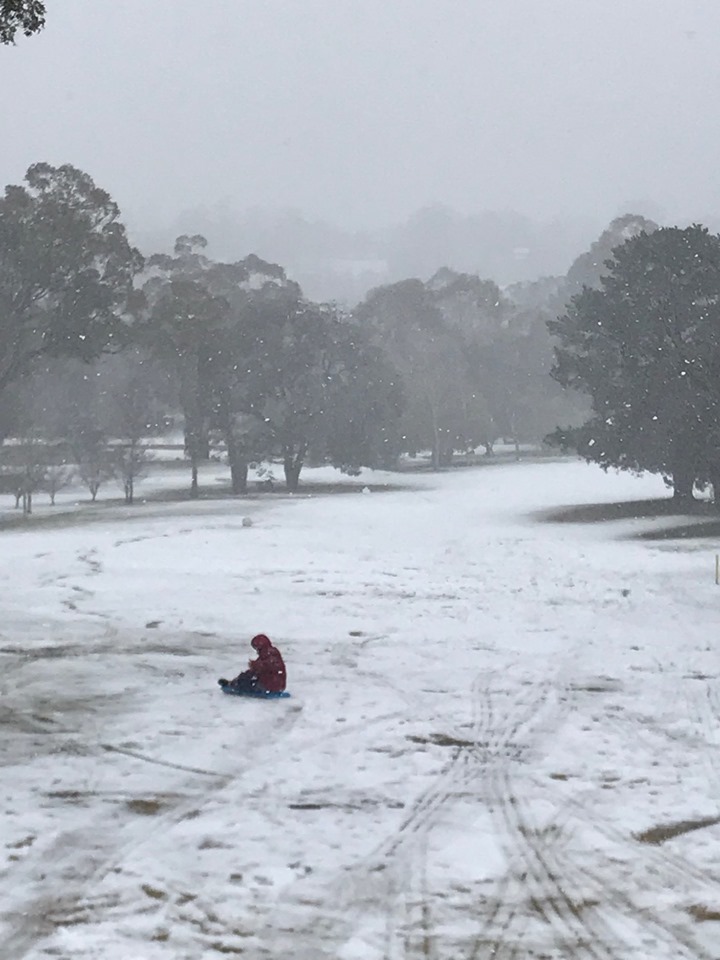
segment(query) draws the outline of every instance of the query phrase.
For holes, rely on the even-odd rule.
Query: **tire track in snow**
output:
[[[560,812],[574,823],[589,828],[630,855],[643,879],[636,889],[646,898],[648,891],[648,881],[651,877],[657,886],[657,894],[661,895],[680,878],[705,888],[709,883],[720,889],[720,878],[702,867],[697,867],[668,847],[634,843],[630,834],[618,828],[615,822],[588,808],[588,798],[602,789],[601,785],[586,792],[583,798],[573,797],[562,797]],[[625,924],[629,920],[637,925],[640,933],[660,938],[663,945],[674,952],[667,954],[669,960],[684,958],[688,960],[718,960],[715,956],[707,953],[692,934],[693,924],[682,925],[637,902],[636,892],[622,889],[615,871],[612,876],[602,875],[591,866],[591,857],[583,858],[583,865],[565,864],[565,875],[571,884],[590,885],[590,892],[599,902],[615,909],[622,917]],[[607,715],[603,721],[606,726],[615,728],[625,741],[628,737],[628,725],[615,715]],[[631,735],[635,738],[648,739],[648,730],[633,727]],[[629,947],[621,942],[618,957],[623,957]],[[668,731],[658,728],[657,733],[668,735]]]
[[[629,922],[637,928],[638,941],[634,949],[646,956],[643,945],[651,935],[656,949],[667,949],[666,960],[717,960],[716,956],[707,952],[692,934],[692,930],[659,915],[651,908],[638,904],[631,893],[625,892],[617,882],[617,877],[599,873],[589,865],[589,858],[584,858],[581,866],[558,856],[558,841],[561,837],[567,820],[572,824],[572,811],[563,808],[558,810],[543,832],[535,831],[519,825],[523,838],[531,838],[539,871],[519,872],[517,877],[524,887],[540,884],[531,892],[531,903],[550,927],[558,925],[553,914],[560,920],[560,956],[616,958],[622,960],[630,955],[631,945],[619,937],[610,921],[598,913],[601,907],[606,914],[610,907],[626,930]],[[512,938],[506,928],[493,942],[483,938],[471,956],[473,960],[479,960],[481,947],[491,946],[493,960],[503,960],[526,955],[529,944],[522,944],[522,934],[526,934],[530,925],[527,921],[522,930]],[[578,905],[567,889],[585,890],[585,900]],[[558,909],[556,899],[558,894],[564,906]],[[629,838],[622,836],[626,847]]]
[[[494,959],[505,956],[511,930],[516,939],[511,944],[510,956],[514,956],[521,942],[520,933],[527,933],[532,923],[526,914],[521,919],[519,932],[516,921],[519,903],[528,903],[552,938],[552,944],[532,944],[535,949],[558,949],[561,956],[594,960],[610,960],[616,956],[617,940],[606,924],[593,914],[593,904],[569,892],[570,884],[575,891],[584,887],[579,878],[561,864],[555,852],[566,837],[567,826],[561,810],[556,812],[541,830],[533,824],[527,802],[515,790],[509,771],[505,769],[494,773],[493,786],[497,799],[495,806],[499,824],[504,827],[511,844],[511,875],[515,881],[515,904],[509,904],[502,928],[492,941]],[[479,957],[479,951],[476,946],[472,956]]]
[[[643,860],[659,875],[664,874],[669,878],[681,877],[693,883],[705,884],[709,883],[720,888],[720,875],[701,867],[697,867],[679,854],[673,852],[672,847],[638,843],[633,855]],[[630,838],[629,834],[618,829],[613,821],[608,820],[597,813],[589,813],[585,806],[576,799],[570,798],[567,803],[573,807],[576,818],[612,841],[627,847]],[[699,724],[710,723],[709,730],[714,730],[713,721],[708,719],[703,695],[688,700],[688,712],[697,719]],[[701,757],[711,771],[709,779],[714,780],[713,772],[717,778],[716,783],[720,785],[720,772],[718,768],[718,761],[714,756],[703,751]],[[628,729],[619,718],[610,717],[606,719],[607,726],[613,726],[625,739],[628,735]],[[650,734],[647,729],[633,727],[632,738],[649,741]],[[680,741],[678,737],[659,727],[654,726],[653,731],[663,736],[668,736],[676,743]]]
[[[314,917],[311,935],[319,946],[337,945],[338,938],[349,935],[354,921],[347,918],[361,913],[363,903],[372,911],[380,904],[385,904],[384,957],[388,960],[408,960],[412,957],[431,956],[438,936],[433,931],[433,911],[428,884],[427,842],[434,825],[451,804],[468,793],[493,764],[507,764],[510,756],[513,762],[551,726],[550,721],[540,730],[535,730],[552,687],[552,681],[529,683],[511,689],[501,714],[496,715],[493,696],[482,697],[483,710],[473,709],[470,738],[454,748],[451,756],[421,793],[397,829],[365,858],[325,882],[311,899],[305,897],[285,905],[293,914],[311,903],[325,906],[321,923]],[[475,681],[472,703],[477,703],[479,688],[489,694],[488,674]],[[292,927],[296,932],[303,924],[303,917]],[[338,904],[334,910],[327,911],[327,902]],[[553,703],[552,712],[557,713],[558,703]]]
[[[60,834],[51,847],[43,852],[43,864],[51,864],[54,868],[51,877],[29,868],[30,876],[20,877],[17,863],[13,871],[15,886],[24,886],[36,892],[3,917],[7,924],[0,950],[0,960],[20,960],[41,941],[54,932],[54,927],[48,930],[48,917],[57,912],[71,916],[89,902],[88,891],[92,890],[130,854],[152,839],[166,833],[188,816],[195,816],[206,805],[234,786],[244,773],[253,766],[250,759],[242,767],[238,767],[219,784],[197,788],[197,775],[208,771],[197,771],[192,778],[184,777],[167,793],[156,793],[155,798],[170,805],[167,813],[145,817],[145,824],[131,820],[120,826],[107,823],[108,817],[114,821],[114,811],[102,810],[91,822]],[[297,721],[302,708],[298,706],[287,710],[282,723],[275,726],[276,735],[287,733]],[[91,835],[95,845],[88,850],[86,838]],[[57,894],[58,885],[62,887],[62,895]]]
[[[498,794],[492,790],[492,776],[504,776],[531,750],[537,749],[539,743],[562,723],[571,707],[570,698],[561,704],[554,696],[558,680],[565,671],[565,666],[558,671],[557,678],[522,682],[507,695],[501,711],[496,708],[495,701],[502,690],[493,690],[487,676],[477,679],[473,685],[471,699],[473,721],[471,746],[465,757],[475,780],[481,776],[487,795],[479,797],[484,805],[497,800]],[[500,911],[508,907],[508,893],[513,883],[512,874],[507,874],[499,881],[494,920]],[[516,909],[511,902],[505,920],[509,926]],[[480,938],[472,938],[471,949],[479,946]],[[424,956],[422,952],[414,955]]]
[[[624,925],[630,918],[640,929],[640,937],[652,935],[673,952],[667,956],[711,960],[711,956],[697,942],[690,930],[636,903],[631,894],[618,889],[617,878],[602,876],[588,868],[587,857],[580,867],[559,856],[560,844],[573,820],[589,826],[627,848],[630,837],[588,812],[586,805],[576,799],[564,797],[542,833],[534,829],[523,810],[527,803],[519,792],[512,793],[508,769],[497,768],[489,772],[497,784],[500,811],[508,829],[518,839],[516,856],[519,866],[509,871],[485,930],[476,942],[470,960],[480,960],[489,949],[494,960],[526,956],[522,938],[531,924],[520,918],[522,929],[518,930],[517,911],[507,899],[510,890],[516,902],[522,893],[531,890],[531,903],[548,926],[554,927],[562,939],[575,938],[573,943],[560,948],[573,951],[561,956],[626,957],[630,945],[620,941],[612,926],[593,909],[599,905],[614,907],[623,917]],[[644,847],[637,855],[649,866],[653,864],[658,874],[672,872],[704,882],[714,878],[661,849]],[[588,903],[578,905],[566,891],[570,889],[586,889]],[[607,720],[627,735],[627,728],[614,718]]]
[[[454,748],[451,758],[443,767],[439,774],[415,801],[411,810],[400,825],[395,835],[388,839],[369,856],[368,861],[383,861],[395,855],[400,848],[412,842],[413,835],[426,828],[440,810],[462,790],[478,780],[488,765],[494,762],[503,762],[509,749],[520,749],[517,739],[521,731],[536,716],[538,708],[544,703],[547,690],[546,686],[529,699],[517,699],[502,728],[493,724],[492,706],[486,715],[479,714],[473,718],[470,738],[467,743]],[[474,746],[479,743],[482,749],[479,754]]]
[[[506,762],[489,766],[487,772],[488,802],[499,828],[507,837],[509,857],[508,867],[495,892],[493,904],[471,946],[470,960],[478,960],[489,951],[495,960],[517,957],[519,951],[529,949],[523,942],[523,936],[531,924],[531,918],[519,912],[529,904],[556,941],[571,949],[573,957],[587,957],[591,960],[606,960],[614,955],[607,946],[609,932],[584,916],[584,908],[567,891],[557,865],[551,862],[549,850],[563,839],[564,826],[557,812],[541,831],[534,827],[528,814],[528,805],[514,785],[515,765]],[[574,700],[569,689],[564,703],[556,702],[546,718],[537,715],[531,731],[534,744],[554,730],[566,717]],[[484,703],[491,703],[491,690],[486,690],[477,705],[477,710],[490,710]],[[559,697],[557,684],[552,684],[553,697]]]
[[[84,864],[87,871],[81,884],[74,884],[71,877],[69,892],[64,880],[65,891],[61,897],[42,890],[21,908],[26,918],[10,928],[0,949],[1,960],[19,960],[43,938],[55,930],[46,928],[44,921],[50,915],[72,917],[80,913],[86,915],[93,899],[86,896],[86,888],[91,889],[113,870],[130,853],[157,836],[170,830],[189,815],[194,815],[209,801],[216,800],[222,791],[233,787],[252,763],[239,769],[235,767],[232,774],[171,763],[140,752],[102,743],[89,749],[121,754],[140,762],[164,767],[181,772],[194,774],[193,778],[180,781],[171,792],[178,798],[167,814],[153,817],[142,827],[127,826],[123,833],[130,836],[125,844],[97,847],[90,852],[90,861]],[[77,837],[77,848],[85,851],[88,831],[97,836],[103,835],[102,821],[109,815],[105,810],[97,827],[65,832],[45,856],[51,860],[60,858],[65,848],[74,849],[73,837]],[[386,722],[404,715],[402,711],[393,711],[355,724],[347,725],[331,734],[331,741],[337,741],[372,725]],[[290,703],[283,726],[277,730],[277,734],[289,734],[303,707],[296,701]],[[328,741],[327,733],[306,737],[293,744],[294,751],[302,751]],[[212,785],[196,789],[198,775],[215,781]],[[29,887],[38,886],[36,879],[27,880]],[[98,899],[98,907],[104,903],[104,899]]]
[[[654,957],[658,960],[718,960],[718,955],[707,951],[692,934],[690,926],[683,926],[661,917],[652,908],[640,905],[633,899],[632,895],[617,887],[612,887],[611,905],[624,914],[624,919],[636,921],[643,942],[639,947],[643,958],[647,955],[646,948],[649,934],[661,938],[661,942],[653,940]],[[588,866],[577,868],[578,874],[585,883],[591,882],[599,897],[605,896],[607,902],[608,876],[602,876]],[[615,955],[620,960],[627,956],[628,944],[623,944],[623,952]],[[669,949],[663,958],[657,951],[658,947]]]
[[[536,749],[541,740],[554,731],[565,718],[570,707],[568,699],[563,704],[554,696],[557,680],[527,681],[512,691],[512,700],[507,696],[503,711],[497,711],[494,702],[499,691],[493,689],[487,677],[475,680],[471,695],[472,717],[472,739],[465,759],[475,778],[482,777],[485,794],[481,796],[482,803],[492,806],[500,802],[507,793],[493,788],[494,778],[506,777],[529,750]],[[496,895],[494,917],[508,904],[508,896],[514,878],[509,871],[500,881]],[[419,943],[415,952],[388,952],[388,960],[398,957],[426,956],[434,939],[430,933]],[[515,898],[507,912],[506,923],[510,925],[519,898]],[[470,949],[476,950],[487,937],[482,935],[471,940]],[[430,916],[430,905],[420,903],[421,915]],[[415,870],[422,871],[425,866],[421,861]]]

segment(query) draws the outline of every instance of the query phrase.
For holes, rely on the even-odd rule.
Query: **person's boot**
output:
[[[229,684],[228,680],[224,678],[219,678],[218,683],[221,687],[225,687]]]

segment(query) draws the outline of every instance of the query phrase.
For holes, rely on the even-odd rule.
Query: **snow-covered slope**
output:
[[[660,480],[610,475],[580,463],[538,463],[389,478],[409,489],[383,493],[150,505],[108,510],[107,520],[2,533],[0,672],[0,959],[101,958],[105,960],[200,960],[213,957],[373,960],[568,957],[669,960],[720,957],[720,826],[704,823],[720,815],[720,698],[718,644],[720,589],[714,582],[714,542],[634,542],[625,536],[661,521],[637,520],[592,525],[541,523],[538,513],[560,505],[664,495]],[[257,631],[268,632],[286,656],[292,699],[267,703],[223,697],[215,681],[243,668]]]

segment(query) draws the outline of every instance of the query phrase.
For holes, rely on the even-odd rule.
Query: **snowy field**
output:
[[[541,523],[539,512],[564,505],[665,495],[659,479],[613,475],[576,462],[548,462],[460,470],[439,475],[372,475],[408,489],[381,493],[147,504],[87,512],[50,527],[34,523],[2,531],[0,651],[0,959],[5,960],[207,960],[227,955],[278,960],[524,960],[529,957],[643,960],[720,957],[720,610],[713,541],[632,541],[627,535],[667,524],[667,519],[588,524]],[[277,642],[288,664],[290,700],[258,703],[222,696],[215,681],[245,668],[251,635],[263,630]]]

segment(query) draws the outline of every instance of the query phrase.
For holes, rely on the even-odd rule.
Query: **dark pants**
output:
[[[258,685],[258,678],[253,672],[248,670],[240,674],[235,678],[227,685],[238,692],[247,693],[262,689]]]

